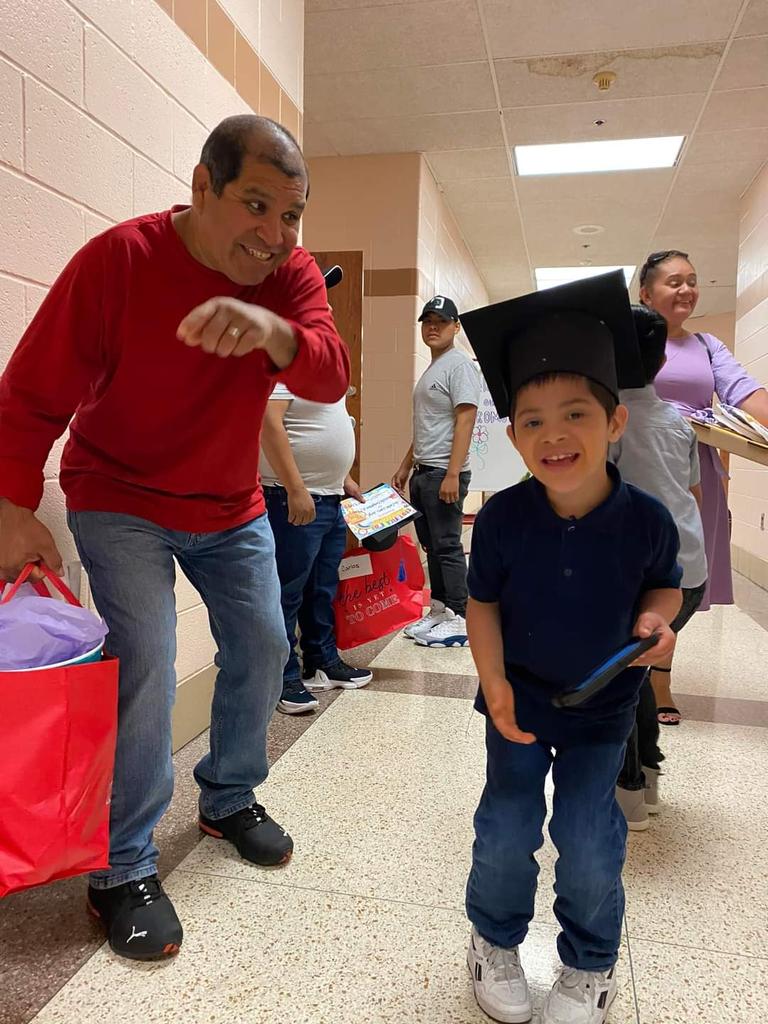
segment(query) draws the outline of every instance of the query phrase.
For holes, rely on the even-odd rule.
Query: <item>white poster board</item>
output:
[[[472,476],[470,490],[496,492],[519,482],[527,472],[525,465],[506,434],[509,419],[500,419],[484,378],[481,376],[482,391],[469,451]]]

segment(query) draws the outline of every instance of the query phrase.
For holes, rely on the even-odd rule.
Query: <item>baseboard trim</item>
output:
[[[174,753],[209,727],[213,692],[217,671],[215,665],[211,665],[180,682],[177,687],[172,724],[172,747]]]
[[[763,589],[768,590],[768,561],[732,543],[731,547],[732,563],[732,568]]]

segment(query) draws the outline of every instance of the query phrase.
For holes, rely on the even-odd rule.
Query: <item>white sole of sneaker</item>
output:
[[[636,821],[627,821],[627,827],[630,832],[641,832],[646,830],[650,827],[650,822],[648,818]]]
[[[301,704],[299,705],[287,704],[281,701],[277,704],[277,711],[284,714],[291,715],[295,715],[317,710],[319,706],[319,702],[315,701],[309,704]]]
[[[353,681],[345,681],[333,680],[323,677],[318,681],[316,676],[312,679],[303,681],[304,686],[309,692],[325,691],[337,688],[352,690],[362,688],[372,681],[374,675],[370,672],[365,676]]]
[[[530,1003],[518,1010],[505,1012],[489,1004],[478,991],[474,984],[474,971],[472,962],[468,953],[467,960],[467,966],[473,981],[473,990],[476,1001],[480,1007],[488,1016],[502,1024],[528,1024],[532,1019],[532,1004]]]

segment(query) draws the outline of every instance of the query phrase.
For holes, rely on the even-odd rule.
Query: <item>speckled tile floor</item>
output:
[[[434,659],[398,638],[348,655],[351,662],[373,664],[377,676],[368,689],[326,696],[321,713],[288,719],[276,715],[269,740],[274,769],[263,790],[264,801],[296,838],[296,858],[282,871],[261,872],[241,862],[227,845],[200,838],[194,826],[195,794],[189,771],[205,746],[205,735],[177,754],[177,796],[159,831],[169,889],[186,926],[183,951],[171,964],[138,965],[114,958],[82,911],[83,880],[64,882],[0,902],[0,1020],[1,1024],[123,1022],[262,1024],[402,1024],[480,1024],[488,1019],[475,1006],[464,961],[467,931],[462,895],[470,853],[472,811],[483,781],[482,724],[471,708],[475,675],[463,652],[438,652]],[[763,1024],[768,1018],[765,939],[768,899],[764,852],[768,833],[768,702],[761,687],[768,641],[765,593],[739,579],[737,607],[699,616],[681,651],[676,686],[687,719],[679,729],[664,729],[663,810],[646,833],[631,835],[626,870],[627,928],[620,963],[620,990],[608,1024]],[[554,973],[556,931],[550,905],[554,851],[545,844],[536,919],[522,952],[538,1008]]]

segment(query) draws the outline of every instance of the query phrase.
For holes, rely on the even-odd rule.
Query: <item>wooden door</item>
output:
[[[349,347],[351,358],[350,388],[347,399],[347,409],[354,422],[356,449],[355,461],[351,472],[354,479],[359,482],[360,477],[362,390],[361,367],[363,282],[363,251],[313,251],[312,254],[323,272],[337,264],[343,269],[343,281],[329,291],[329,301],[333,309],[333,314],[339,333]]]

